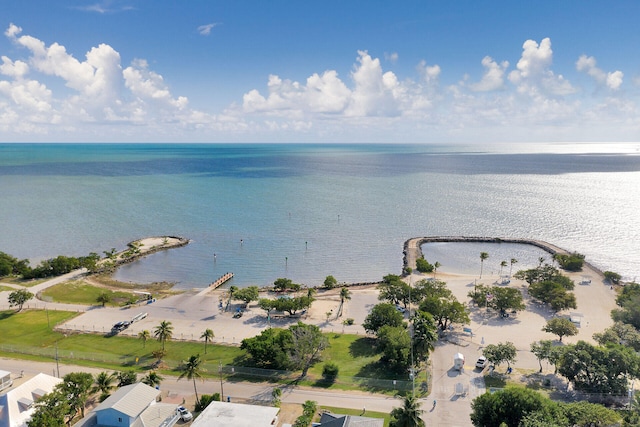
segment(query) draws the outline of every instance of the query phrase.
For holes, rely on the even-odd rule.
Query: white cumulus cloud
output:
[[[576,63],[576,68],[578,71],[585,72],[600,84],[605,86],[613,90],[617,90],[622,85],[624,74],[620,71],[608,72],[608,73],[597,67],[597,60],[592,56],[581,55]]]
[[[505,71],[509,65],[508,61],[505,61],[498,63],[488,56],[485,56],[482,60],[482,64],[485,69],[482,79],[478,82],[470,85],[470,88],[474,91],[484,92],[498,90],[504,88],[504,79]]]

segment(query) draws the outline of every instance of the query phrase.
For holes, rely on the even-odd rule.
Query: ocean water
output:
[[[330,274],[345,282],[375,281],[387,274],[401,272],[403,242],[410,237],[435,235],[537,238],[586,255],[588,261],[602,269],[615,271],[632,280],[637,275],[640,250],[640,144],[481,145],[232,144],[0,144],[0,250],[33,263],[61,254],[77,256],[126,247],[126,243],[150,235],[179,235],[193,240],[188,246],[152,255],[117,270],[117,279],[142,282],[173,280],[181,288],[204,287],[226,272],[234,272],[233,285],[270,285],[277,277],[287,277],[301,284],[318,285]],[[513,257],[523,259],[513,269],[526,267],[526,259],[537,261],[538,255],[522,249],[470,246],[465,249],[441,247],[426,259],[441,262],[443,269],[459,272],[478,272],[480,251],[490,252],[483,271],[498,271],[500,262]]]

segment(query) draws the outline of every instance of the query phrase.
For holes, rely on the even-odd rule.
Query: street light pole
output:
[[[223,382],[222,371],[222,365],[220,360],[219,365],[219,374],[220,378],[221,396],[221,402],[225,401],[224,400]]]
[[[56,363],[57,377],[60,378],[59,368],[58,355],[58,344],[56,340],[55,345],[55,357]]]

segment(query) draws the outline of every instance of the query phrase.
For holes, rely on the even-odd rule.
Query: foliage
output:
[[[97,374],[94,378],[94,384],[90,391],[91,393],[95,393],[99,392],[101,394],[100,401],[102,401],[109,396],[110,392],[113,388],[115,379],[115,374],[103,371]]]
[[[141,382],[151,387],[159,387],[159,386],[164,379],[163,377],[162,377],[154,371],[151,371],[141,379]]]
[[[351,292],[350,292],[348,287],[345,286],[341,288],[340,293],[340,305],[338,311],[338,316],[339,318],[342,314],[343,310],[344,302],[351,299]]]
[[[311,305],[314,300],[314,298],[310,296],[299,296],[301,297],[287,298],[279,298],[272,300],[270,300],[270,304],[273,309],[277,311],[290,313],[288,315],[294,315],[301,310],[308,309]],[[267,304],[261,298],[261,304]],[[260,307],[264,309],[263,305]]]
[[[334,276],[330,275],[326,277],[323,283],[323,287],[326,289],[332,289],[336,287],[338,283],[337,279]]]
[[[343,325],[348,326],[350,326],[354,324],[355,320],[352,318],[348,318],[343,321]]]
[[[28,301],[33,298],[34,294],[24,289],[19,289],[10,293],[8,297],[9,307],[18,306],[18,313],[22,310],[24,304]]]
[[[568,292],[565,286],[561,282],[549,280],[537,282],[529,286],[529,294],[533,297],[545,304],[549,304],[553,310],[557,312],[569,308],[575,308],[577,307],[575,295],[571,292]]]
[[[296,370],[302,370],[301,377],[305,377],[310,367],[317,362],[321,360],[323,351],[327,348],[328,344],[327,338],[323,336],[319,328],[315,325],[305,324],[299,321],[297,325],[293,325],[288,329],[291,333],[291,343],[288,347],[287,352],[290,367]]]
[[[555,317],[547,321],[546,325],[542,329],[542,331],[551,333],[558,336],[561,343],[564,336],[572,336],[578,334],[578,329],[576,325],[569,319],[564,317]]]
[[[522,419],[528,415],[538,412],[556,414],[556,416],[562,416],[561,412],[557,408],[557,404],[535,391],[520,387],[509,387],[493,393],[484,393],[473,400],[471,406],[472,411],[470,419],[474,426],[479,427],[495,427],[503,424],[509,427],[518,427]],[[566,426],[564,422],[559,425]],[[549,423],[541,425],[549,426]],[[546,416],[545,421],[549,422]]]
[[[212,330],[208,328],[201,334],[200,338],[205,340],[204,353],[207,354],[207,343],[211,341],[214,337],[215,336],[213,330]]]
[[[530,348],[531,352],[535,355],[539,362],[540,368],[539,372],[542,372],[543,369],[541,364],[542,360],[549,360],[553,346],[552,340],[542,340],[540,341],[531,343]]]
[[[425,427],[425,422],[420,418],[423,412],[420,408],[420,404],[414,394],[410,394],[404,397],[402,408],[394,408],[391,412],[391,416],[392,418],[389,424],[389,427]]]
[[[162,321],[159,325],[154,331],[154,335],[158,341],[162,343],[162,350],[165,350],[165,345],[166,341],[170,340],[172,336],[173,332],[173,327],[171,322],[167,321]]]
[[[120,387],[136,383],[137,381],[137,375],[135,371],[131,370],[128,370],[124,371],[120,371],[116,373],[116,378],[118,382],[117,386]]]
[[[411,339],[406,328],[399,326],[391,326],[385,325],[379,329],[378,334],[377,345],[382,353],[382,360],[389,368],[398,372],[402,372],[411,366]]]
[[[203,394],[205,395],[200,396],[200,400],[196,403],[195,408],[194,408],[196,412],[202,412],[211,402],[216,401],[220,401],[221,397],[219,393],[214,393],[213,395]]]
[[[612,326],[599,333],[594,333],[593,338],[601,345],[605,346],[618,345],[618,344],[628,346],[632,348],[636,351],[640,351],[640,333],[634,326],[620,322],[615,322]]]
[[[406,308],[410,301],[411,287],[407,283],[403,281],[401,277],[397,275],[390,274],[383,277],[383,281],[378,285],[379,293],[379,300],[383,301],[387,301],[392,304],[398,304],[402,303]]]
[[[111,298],[110,294],[106,292],[101,292],[96,299],[96,302],[100,303],[104,307],[106,304],[107,303],[111,302]]]
[[[70,411],[69,403],[64,395],[59,391],[54,391],[46,394],[35,402],[35,410],[27,424],[28,427],[56,427],[65,425],[67,415]]]
[[[481,264],[480,277],[479,275],[480,279],[482,276],[483,268],[483,264],[485,260],[489,258],[489,254],[486,252],[481,252],[480,255]]]
[[[240,348],[247,351],[251,357],[251,359],[256,366],[275,369],[286,369],[288,366],[288,358],[285,351],[287,343],[291,342],[291,331],[277,328],[270,328],[262,331],[259,335],[242,340]]]
[[[604,271],[603,274],[606,280],[613,284],[619,284],[622,277],[621,275],[615,272],[609,271]]]
[[[405,325],[404,321],[404,317],[392,303],[381,303],[374,306],[363,322],[363,326],[366,331],[370,333],[377,333],[380,328],[386,325],[394,327]]]
[[[334,382],[338,375],[339,371],[339,367],[336,363],[332,362],[326,362],[323,367],[322,376],[324,380],[330,382]]]
[[[430,273],[434,271],[434,265],[430,263],[423,257],[416,259],[416,270],[422,273]]]
[[[413,340],[414,355],[416,362],[428,360],[427,359],[430,353],[434,349],[434,345],[438,339],[437,328],[432,317],[429,313],[421,311],[417,311],[412,319],[413,327]]]
[[[525,270],[521,270],[517,271],[514,275],[515,279],[524,280],[530,285],[537,282],[546,281],[557,281],[558,278],[562,276],[561,272],[556,268],[548,264],[544,264],[532,269]]]
[[[147,347],[146,346],[146,342],[150,337],[151,335],[149,331],[147,330],[143,330],[138,333],[138,339],[142,340],[143,342],[143,348]]]
[[[273,406],[278,407],[280,407],[281,403],[282,391],[282,389],[278,387],[274,387],[272,391],[272,402]]]
[[[287,290],[298,291],[301,289],[301,285],[293,283],[292,280],[285,278],[279,278],[274,281],[274,290],[277,291],[285,291]]]
[[[513,310],[520,311],[525,309],[522,294],[519,289],[499,286],[493,286],[489,287],[481,284],[474,287],[474,290],[469,292],[468,296],[480,307],[484,306],[492,308],[502,314],[508,310]]]
[[[74,372],[68,374],[63,377],[63,381],[57,385],[54,389],[61,392],[66,398],[69,408],[68,414],[71,420],[74,418],[78,411],[80,411],[82,417],[84,417],[84,409],[93,381],[92,375],[88,373],[78,372]]]
[[[503,362],[507,362],[508,366],[516,361],[517,350],[514,344],[507,341],[506,343],[490,344],[485,347],[482,352],[489,362],[495,365],[499,365],[503,363]]]
[[[307,427],[312,421],[314,416],[317,409],[317,402],[308,400],[302,405],[303,409],[303,414],[294,421],[293,427]]]
[[[234,292],[233,297],[234,300],[240,300],[247,304],[253,301],[257,301],[259,296],[259,288],[256,286],[251,286],[239,289]]]
[[[580,340],[577,344],[565,346],[558,363],[558,372],[574,384],[575,389],[590,392],[620,394],[626,393],[627,385],[627,375],[637,378],[640,364],[640,357],[630,349],[620,346],[608,348],[595,346]]]
[[[29,269],[28,265],[30,261],[26,260],[19,260],[14,257],[10,255],[0,251],[0,277],[12,275],[22,275],[25,271]]]
[[[97,253],[91,253],[87,256],[83,257],[67,257],[61,255],[55,258],[47,260],[43,260],[37,267],[31,268],[26,265],[21,273],[24,279],[42,278],[49,277],[59,276],[80,268],[86,268],[90,271],[94,271],[100,258]]]
[[[196,379],[202,378],[202,374],[204,370],[201,365],[202,365],[202,360],[199,354],[190,356],[188,360],[184,361],[183,362],[179,369],[181,372],[177,379],[186,378],[193,381],[195,395],[196,399],[196,403],[199,403],[199,398],[196,385]]]
[[[555,254],[554,259],[564,270],[571,271],[580,271],[584,264],[584,260],[585,256],[576,252],[569,254]]]

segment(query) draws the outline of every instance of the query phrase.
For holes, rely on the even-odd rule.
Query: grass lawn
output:
[[[387,427],[389,424],[391,418],[390,414],[381,412],[377,412],[368,410],[363,415],[363,411],[359,409],[353,409],[341,408],[325,406],[319,406],[319,411],[327,410],[328,411],[335,414],[348,415],[362,416],[373,418],[380,418],[384,419],[384,426]],[[318,419],[313,421],[318,421],[319,417],[317,417]]]
[[[3,286],[0,284],[0,292],[7,291],[13,291],[17,289],[11,288],[13,287]]]
[[[119,291],[115,291],[90,285],[83,281],[71,281],[52,286],[41,293],[44,299],[62,303],[90,305],[96,305],[98,296],[103,293],[107,293],[111,297],[111,302],[106,304],[112,306],[122,306],[131,299],[138,299],[137,295],[131,292]]]
[[[0,280],[0,284],[5,283],[14,284],[27,287],[31,287],[50,279],[51,278],[43,279],[35,279],[25,280],[18,277],[13,276],[9,277],[5,277]]]

